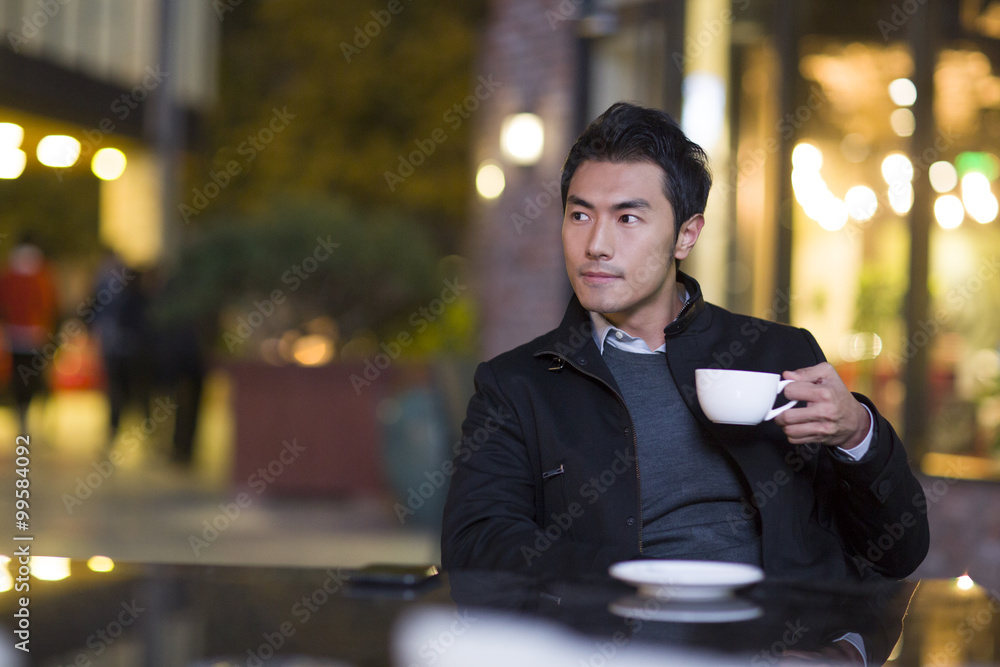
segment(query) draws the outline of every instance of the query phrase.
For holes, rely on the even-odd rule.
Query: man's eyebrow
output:
[[[640,198],[620,202],[612,205],[612,210],[616,211],[630,209],[648,209],[652,207],[647,200]],[[589,202],[575,195],[569,195],[567,198],[567,204],[571,204],[592,209],[596,207]]]
[[[611,209],[617,211],[628,209],[649,209],[651,207],[648,201],[644,199],[638,198],[639,199],[628,200],[614,204]]]

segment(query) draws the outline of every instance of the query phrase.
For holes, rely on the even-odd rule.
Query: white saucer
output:
[[[757,618],[763,615],[763,609],[748,600],[737,598],[730,598],[703,600],[664,600],[634,595],[621,598],[609,605],[609,611],[618,616],[639,620],[688,623],[716,623],[745,621]]]
[[[638,587],[642,595],[663,598],[690,600],[704,600],[728,597],[738,589],[763,580],[764,574],[760,568],[747,564],[711,561],[659,560],[626,561],[614,564],[609,568],[609,573],[614,577]]]

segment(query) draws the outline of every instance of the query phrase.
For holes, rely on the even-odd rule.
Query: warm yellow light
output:
[[[975,583],[969,575],[965,574],[957,578],[955,582],[957,587],[962,590],[971,590],[975,585]]]
[[[892,185],[898,182],[911,182],[913,177],[913,168],[912,164],[907,156],[900,153],[893,153],[886,156],[883,161],[881,169],[884,178],[887,184]]]
[[[115,563],[110,557],[96,555],[87,560],[87,565],[89,569],[95,572],[110,572],[114,569]]]
[[[877,196],[873,190],[866,186],[860,185],[851,188],[845,195],[845,203],[847,207],[848,214],[853,218],[859,221],[866,221],[871,219],[877,211],[878,204],[878,200]]]
[[[991,193],[987,192],[974,197],[965,202],[966,209],[971,217],[981,224],[985,224],[994,221],[1000,211],[1000,204],[995,196]]]
[[[911,110],[907,108],[899,108],[892,112],[890,116],[890,124],[896,135],[903,137],[908,137],[912,135],[915,129],[915,117]]]
[[[853,332],[846,337],[842,343],[841,348],[841,355],[845,361],[853,362],[873,359],[879,356],[883,348],[883,344],[881,339],[875,332]]]
[[[998,203],[996,198],[992,193],[989,179],[983,174],[979,172],[969,172],[962,177],[961,181],[962,201],[970,216],[981,224],[989,223],[997,217],[998,209]]]
[[[953,165],[946,161],[939,161],[932,164],[928,171],[931,186],[937,192],[942,194],[949,192],[955,188],[958,182],[958,178],[957,171]]]
[[[11,560],[7,555],[0,555],[0,593],[2,593],[13,589],[14,585],[14,581],[8,566]]]
[[[333,357],[333,341],[322,333],[298,337],[292,345],[292,355],[296,362],[304,366],[320,366],[328,363]]]
[[[934,207],[935,218],[940,226],[945,229],[954,229],[961,225],[965,214],[965,209],[960,199],[954,195],[943,195],[936,200]]]
[[[5,149],[0,149],[0,179],[17,179],[23,172],[26,165],[26,155],[24,151],[16,148],[7,148]]]
[[[503,170],[497,163],[490,161],[486,161],[480,165],[476,177],[476,187],[479,194],[486,199],[494,199],[500,195],[505,188],[505,176]]]
[[[70,576],[70,558],[32,556],[30,560],[30,566],[31,576],[39,580],[56,581],[64,579]]]
[[[80,142],[74,138],[66,135],[50,135],[43,138],[37,146],[36,154],[38,159],[43,165],[56,168],[65,168],[73,166],[78,159],[81,151]]]
[[[963,197],[968,194],[972,195],[986,193],[990,191],[990,183],[988,178],[983,174],[979,172],[968,172],[962,177],[961,181]]]
[[[792,153],[792,164],[795,169],[800,169],[807,172],[811,171],[818,172],[822,166],[823,162],[823,155],[820,149],[811,143],[803,142],[796,145]]]
[[[529,113],[520,113],[508,116],[503,122],[501,130],[501,147],[505,155],[516,164],[523,165],[532,165],[538,162],[542,154],[544,143],[544,130],[541,118],[535,114]]]
[[[822,228],[828,231],[836,231],[842,228],[846,225],[848,218],[848,212],[847,207],[844,202],[834,196],[827,198],[817,216],[817,221]]]
[[[800,144],[800,146],[810,146],[799,152],[799,165],[805,165],[793,169],[791,176],[795,197],[803,209],[807,217],[819,223],[822,228],[832,232],[844,227],[848,218],[848,208],[845,202],[834,196],[818,171],[810,168],[817,164],[816,155],[809,144]]]
[[[24,137],[24,131],[22,127],[14,123],[5,123],[0,123],[0,151],[7,149],[15,149],[20,148]]]
[[[901,215],[908,213],[912,207],[914,199],[914,192],[912,186],[909,182],[897,182],[889,187],[888,194],[889,203],[894,212]]]
[[[91,167],[92,171],[98,178],[108,181],[114,180],[120,177],[123,173],[126,167],[127,162],[125,154],[120,150],[116,148],[106,147],[98,150],[94,155],[91,162]]]
[[[825,195],[828,191],[825,181],[822,178],[818,171],[796,168],[792,170],[791,178],[794,192],[797,200],[804,205],[808,201],[812,200],[819,196]]]
[[[710,149],[718,144],[726,125],[726,90],[727,82],[719,75],[705,71],[694,71],[685,76],[682,83],[682,94],[681,127],[687,137],[697,144]]]
[[[888,87],[888,91],[891,99],[896,105],[904,107],[912,106],[915,102],[917,97],[917,90],[914,84],[911,80],[904,78],[900,78],[891,82]]]

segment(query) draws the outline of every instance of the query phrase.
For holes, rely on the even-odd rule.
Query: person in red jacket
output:
[[[48,341],[57,320],[57,292],[52,272],[42,250],[30,235],[25,235],[11,251],[6,265],[0,275],[0,318],[12,362],[11,384],[16,401],[21,431],[27,432],[27,414],[32,398],[45,389],[45,378],[43,370],[34,360]]]

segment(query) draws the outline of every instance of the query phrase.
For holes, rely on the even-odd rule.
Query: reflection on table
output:
[[[603,574],[539,582],[508,573],[447,572],[419,586],[379,586],[351,584],[347,570],[215,566],[115,564],[110,571],[94,571],[84,561],[36,561],[28,592],[14,590],[19,570],[15,560],[0,569],[0,665],[174,665],[223,667],[229,665],[594,665],[614,664],[757,665],[796,664],[991,665],[1000,660],[1000,597],[966,579],[856,585],[768,580],[723,599],[696,601],[643,598],[632,588]],[[16,650],[17,610],[28,595],[30,654]]]

